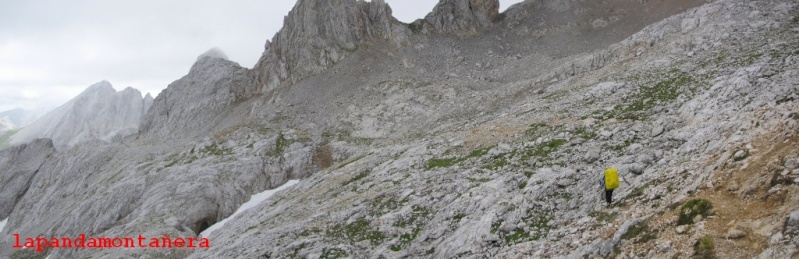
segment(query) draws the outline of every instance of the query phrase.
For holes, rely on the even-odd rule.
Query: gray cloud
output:
[[[265,41],[273,36],[282,25],[283,18],[294,5],[294,1],[256,0],[197,0],[189,2],[172,0],[106,1],[98,0],[13,0],[4,2],[0,12],[0,111],[20,107],[32,109],[44,106],[60,105],[73,97],[90,85],[101,80],[109,80],[117,90],[130,86],[156,95],[170,83],[186,74],[197,56],[213,47],[219,47],[233,60],[246,67],[252,67],[261,55]],[[434,0],[386,0],[392,7],[395,16],[404,23],[423,17],[438,2]],[[503,0],[502,8],[522,0]]]

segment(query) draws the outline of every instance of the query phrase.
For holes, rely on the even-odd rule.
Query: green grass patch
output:
[[[399,251],[404,248],[408,246],[421,232],[424,226],[427,219],[431,212],[428,208],[416,205],[413,205],[411,214],[406,217],[402,217],[392,225],[399,228],[411,228],[409,232],[402,233],[398,236],[399,242],[391,247],[391,251]]]
[[[291,145],[291,142],[287,139],[285,137],[283,133],[281,133],[283,132],[279,133],[275,143],[275,146],[273,150],[272,154],[277,156],[282,155],[285,151],[286,148]]]
[[[322,254],[320,255],[320,259],[330,259],[345,258],[349,257],[348,253],[345,251],[341,249],[335,248],[327,248],[327,247],[322,249]]]
[[[313,228],[307,229],[303,229],[298,235],[302,237],[307,237],[313,235],[322,233],[322,230],[318,228],[314,227]]]
[[[453,223],[457,223],[461,221],[466,215],[467,214],[460,213],[456,215],[452,218],[453,222]]]
[[[658,232],[649,228],[648,221],[642,221],[630,227],[627,232],[620,238],[630,240],[637,244],[644,243],[657,239]]]
[[[520,182],[517,186],[519,189],[523,189],[527,186],[527,182],[525,180],[524,182]]]
[[[580,128],[576,130],[574,134],[584,139],[588,140],[592,139],[596,137],[597,133],[593,131],[591,131],[585,128]]]
[[[485,183],[490,181],[493,179],[487,178],[474,178],[468,177],[467,180],[472,183]]]
[[[696,258],[709,259],[715,258],[715,251],[714,253],[715,246],[713,238],[709,236],[704,236],[698,240],[694,245],[695,252]]]
[[[447,159],[432,159],[427,162],[425,166],[425,170],[430,170],[435,168],[442,167],[446,168],[456,164],[460,162],[461,160],[457,158],[449,158]]]
[[[530,170],[531,171],[524,171],[524,174],[528,179],[534,175],[534,171]]]
[[[467,160],[471,158],[480,157],[487,154],[490,148],[483,149],[479,149],[471,151],[468,155],[462,157],[456,158],[434,159],[429,160],[425,165],[425,170],[430,170],[436,168],[442,167],[444,168],[449,167]]]
[[[635,198],[643,195],[645,191],[649,186],[648,184],[646,185],[640,186],[634,189],[631,193],[627,195],[627,198]]]
[[[629,101],[623,104],[615,106],[613,110],[609,111],[595,111],[594,114],[600,114],[603,119],[612,118],[638,120],[643,120],[647,119],[645,112],[659,104],[669,102],[675,100],[680,96],[683,87],[695,81],[691,76],[675,69],[662,75],[653,75],[648,79],[643,79],[635,93],[623,99]],[[640,80],[642,79],[636,78],[632,80]]]
[[[326,232],[326,236],[338,240],[348,240],[352,242],[359,242],[367,240],[374,246],[381,244],[385,238],[385,235],[380,231],[372,229],[370,225],[370,222],[365,219],[359,219],[349,224],[337,224],[330,228]]]
[[[495,234],[498,232],[500,226],[502,225],[503,221],[495,221],[497,222],[493,222],[490,229],[490,233]]]
[[[168,164],[164,166],[164,168],[168,168],[173,166],[177,164],[178,162],[179,164],[179,160],[177,159],[172,160],[169,164]]]
[[[532,150],[527,153],[528,156],[533,157],[539,157],[544,158],[549,157],[551,153],[555,152],[561,146],[568,142],[564,139],[555,139],[543,143],[537,146]]]
[[[548,127],[547,124],[543,123],[535,123],[530,125],[530,128],[525,131],[525,134],[530,137],[538,137],[542,132],[542,131]]]
[[[593,211],[588,214],[588,215],[595,218],[597,221],[605,223],[609,223],[614,221],[618,218],[619,214],[618,212],[606,213],[607,212],[597,211]]]
[[[386,198],[382,197],[377,197],[372,201],[370,205],[371,211],[370,215],[374,216],[378,216],[383,215],[387,213],[395,211],[402,206],[403,206],[409,201],[407,198],[400,200],[395,197],[390,197]]]
[[[366,170],[358,174],[352,178],[346,181],[341,185],[344,186],[345,186],[351,183],[357,182],[358,181],[366,177],[370,174],[370,171]]]
[[[555,91],[549,94],[542,97],[542,99],[546,100],[555,101],[559,100],[569,94],[569,91],[563,90],[558,90],[560,91]]]
[[[529,239],[530,237],[530,233],[526,232],[525,231],[521,229],[516,229],[518,230],[514,230],[511,234],[504,237],[504,241],[508,244],[515,244],[521,241],[525,241]]]
[[[683,205],[680,211],[677,225],[682,225],[691,224],[695,223],[694,219],[697,215],[701,215],[705,217],[712,215],[712,205],[709,200],[703,199],[694,199],[689,201]]]
[[[634,143],[636,139],[634,138],[630,139],[628,139],[624,141],[624,142],[617,145],[609,146],[608,148],[615,151],[620,151],[628,147]]]
[[[221,147],[216,143],[212,143],[211,145],[205,146],[202,150],[201,148],[200,153],[204,154],[208,154],[216,156],[221,156],[233,154],[232,148],[226,147]]]

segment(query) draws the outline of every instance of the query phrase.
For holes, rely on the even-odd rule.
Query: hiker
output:
[[[612,202],[612,191],[619,187],[619,182],[618,173],[617,169],[611,167],[604,170],[604,173],[600,181],[601,185],[605,192],[605,199],[609,207]]]

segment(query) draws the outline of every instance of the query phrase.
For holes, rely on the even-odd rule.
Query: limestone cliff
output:
[[[214,48],[198,57],[197,61],[193,64],[187,75],[172,83],[157,96],[153,101],[151,97],[152,106],[141,121],[140,132],[145,137],[154,137],[161,140],[175,138],[188,138],[208,133],[217,126],[220,120],[224,119],[223,109],[237,102],[254,95],[255,91],[248,70],[229,60],[221,50]],[[183,132],[183,134],[174,134],[174,132]]]
[[[55,152],[52,141],[45,139],[38,139],[25,144],[10,148],[6,150],[0,151],[0,218],[7,218],[16,204],[22,197],[32,183],[31,181],[40,170],[41,165]]]
[[[284,81],[294,82],[320,72],[341,60],[367,42],[374,39],[387,39],[401,42],[407,31],[392,15],[390,7],[382,0],[367,2],[352,0],[299,0],[284,20],[284,26],[265,46],[264,54],[253,69],[259,84],[264,92],[274,89]]]
[[[456,33],[475,33],[481,28],[491,26],[499,16],[499,0],[442,0],[435,6],[434,10],[423,19],[414,22],[413,26],[420,28],[426,32],[431,31],[449,33],[455,32]]]

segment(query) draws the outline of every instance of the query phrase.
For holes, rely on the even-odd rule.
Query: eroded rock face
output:
[[[430,26],[435,31],[444,33],[461,32],[476,32],[481,28],[491,26],[499,14],[499,0],[441,0],[436,6],[433,11],[424,18],[425,26]],[[417,21],[416,24],[422,21]]]
[[[225,55],[219,49],[212,49],[200,56],[190,70],[189,74],[171,84],[152,101],[152,107],[141,122],[140,131],[144,137],[152,138],[160,140],[178,138],[187,138],[204,134],[215,128],[220,121],[226,117],[220,110],[234,103],[250,97],[256,92],[247,69],[240,66],[234,62],[227,60]],[[182,132],[183,134],[174,134],[174,132]]]
[[[28,189],[31,183],[31,179],[38,173],[41,166],[55,151],[52,141],[48,139],[38,139],[26,144],[20,145],[0,152],[0,219],[8,217],[15,205]]]
[[[317,73],[331,66],[351,53],[364,43],[374,39],[386,39],[401,41],[405,36],[407,29],[393,17],[390,7],[382,0],[367,2],[352,0],[300,0],[285,18],[283,27],[265,47],[265,53],[253,69],[259,84],[266,91],[272,90],[286,80],[295,81]]]

